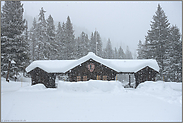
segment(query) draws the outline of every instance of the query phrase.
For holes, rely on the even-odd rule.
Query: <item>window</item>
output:
[[[107,76],[103,76],[103,80],[107,80]]]
[[[101,76],[97,75],[97,80],[101,80]]]
[[[83,76],[83,81],[87,81],[87,76]]]
[[[81,76],[77,76],[77,81],[81,81]]]

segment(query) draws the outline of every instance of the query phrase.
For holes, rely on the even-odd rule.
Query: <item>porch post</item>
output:
[[[129,75],[129,85],[131,88],[131,85],[130,74]]]

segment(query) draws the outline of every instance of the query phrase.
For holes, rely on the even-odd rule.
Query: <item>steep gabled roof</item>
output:
[[[49,73],[64,73],[87,61],[87,60],[92,59],[95,61],[100,63],[116,71],[117,72],[137,72],[147,66],[151,67],[153,69],[158,72],[159,72],[159,67],[156,61],[157,60],[149,59],[142,60],[138,60],[130,59],[132,60],[126,59],[104,59],[95,55],[94,53],[90,52],[87,55],[77,60],[40,60],[32,62],[26,69],[27,72],[29,72],[38,67]]]
[[[118,72],[120,72],[119,69],[116,69],[118,68],[106,60],[100,57],[96,56],[93,52],[89,52],[87,55],[79,59],[75,62],[71,63],[73,64],[67,65],[69,66],[65,69],[65,73],[66,72],[71,69],[85,62],[90,59],[94,59],[93,60],[102,64]]]

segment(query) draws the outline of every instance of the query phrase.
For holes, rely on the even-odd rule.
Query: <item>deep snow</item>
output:
[[[92,80],[85,82],[79,82],[75,83],[59,81],[58,84],[58,88],[54,89],[45,88],[43,84],[39,84],[32,86],[30,82],[15,82],[11,81],[7,83],[4,78],[1,78],[1,121],[6,122],[4,121],[13,122],[15,121],[20,122],[29,122],[33,121],[42,122],[51,121],[49,122],[60,121],[77,121],[81,122],[83,121],[87,122],[98,121],[103,121],[104,122],[111,121],[128,122],[126,121],[135,122],[147,122],[149,121],[154,122],[158,121],[171,122],[182,122],[182,83],[170,82],[164,82],[160,81],[154,82],[148,81],[139,85],[136,89],[132,89],[124,88],[120,82],[116,81],[96,81]]]

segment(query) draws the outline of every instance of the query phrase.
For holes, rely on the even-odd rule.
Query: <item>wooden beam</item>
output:
[[[129,85],[131,88],[131,82],[130,73],[129,76]]]

